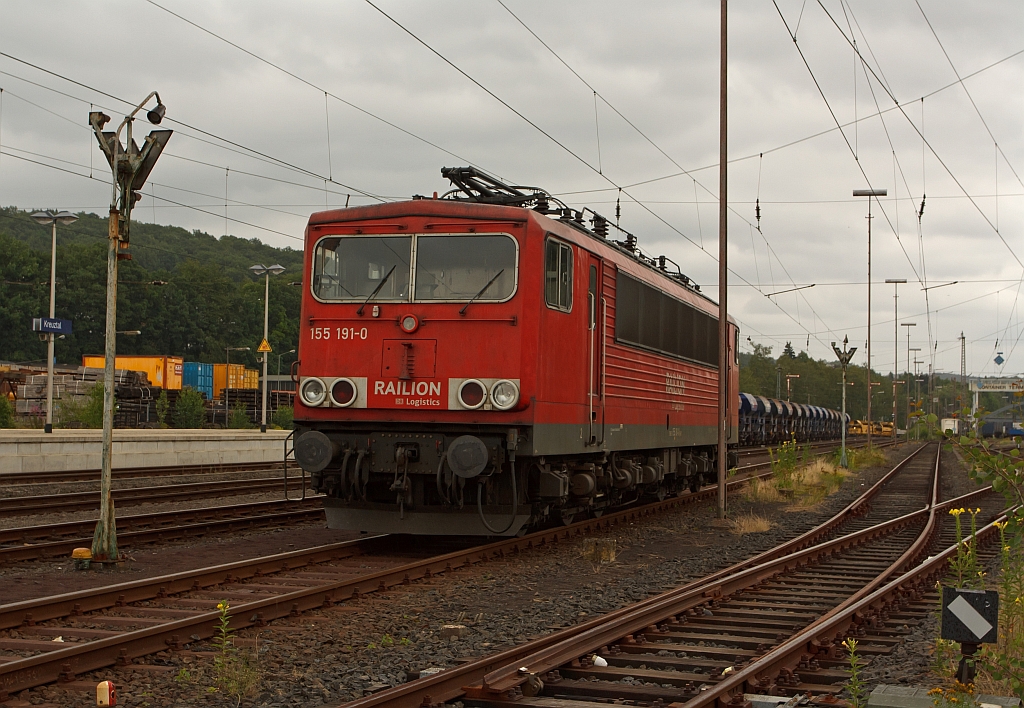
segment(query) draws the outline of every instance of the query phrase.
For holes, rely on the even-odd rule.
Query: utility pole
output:
[[[721,0],[720,5],[720,143],[719,176],[719,304],[718,331],[718,421],[717,468],[718,475],[717,518],[726,519],[726,483],[728,468],[727,432],[729,420],[729,337],[727,297],[728,293],[728,278],[727,255],[728,238],[727,219],[728,210],[727,169],[728,164],[727,153],[727,0]]]
[[[846,449],[846,393],[847,383],[846,379],[847,371],[847,367],[857,348],[847,349],[848,341],[848,337],[844,337],[843,342],[844,346],[841,352],[834,341],[831,344],[833,350],[840,362],[842,370],[842,410],[841,433],[841,451],[840,466],[847,468],[848,464]]]
[[[128,252],[131,211],[136,201],[141,198],[141,190],[171,134],[172,130],[153,130],[146,138],[140,150],[132,136],[134,117],[154,96],[158,104],[147,112],[147,119],[155,125],[161,122],[167,110],[156,91],[149,94],[121,123],[116,132],[102,130],[110,118],[99,111],[89,112],[89,122],[112,171],[112,190],[109,210],[103,408],[103,433],[101,459],[100,517],[94,535],[91,554],[95,561],[116,562],[118,558],[114,506],[111,493],[113,416],[114,412],[114,379],[116,348],[116,306],[118,261],[131,259]],[[127,127],[126,148],[120,142],[121,131]]]
[[[960,335],[961,349],[961,361],[960,384],[961,392],[959,409],[962,409],[965,404],[966,406],[965,397],[967,396],[966,379],[966,342],[963,330]]]
[[[910,368],[910,327],[916,326],[916,323],[912,322],[905,322],[900,325],[907,328],[907,367],[906,372],[908,377],[911,375]],[[906,384],[906,405],[907,415],[906,422],[907,438],[909,439],[909,427],[910,410],[911,394],[909,381],[909,377]]]
[[[853,190],[853,197],[868,197],[867,234],[867,330],[866,353],[867,362],[866,367],[867,389],[867,422],[868,426],[867,441],[867,447],[870,448],[872,443],[872,429],[871,384],[871,293],[872,289],[871,270],[871,224],[872,220],[871,209],[872,198],[887,195],[887,189],[868,189],[864,190]]]
[[[268,267],[261,264],[255,264],[248,269],[257,276],[265,274],[264,322],[263,339],[256,352],[263,353],[262,391],[261,432],[265,434],[267,427],[267,406],[268,384],[267,380],[268,372],[268,357],[272,350],[268,340],[269,308],[269,278],[271,274],[277,275],[285,271],[285,267],[279,264],[275,264]]]
[[[893,409],[893,440],[896,441],[898,436],[897,431],[898,427],[897,422],[897,398],[898,344],[898,332],[899,328],[898,315],[898,285],[907,283],[907,279],[886,279],[885,283],[894,285],[894,362],[892,391]]]

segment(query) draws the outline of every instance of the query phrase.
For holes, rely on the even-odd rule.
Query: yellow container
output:
[[[236,389],[245,388],[244,384],[245,368],[243,364],[230,364],[230,378],[228,375],[228,364],[214,364],[214,399],[220,399],[221,393],[225,387]]]
[[[244,373],[243,388],[248,389],[259,389],[259,371],[256,370],[246,369]]]
[[[115,369],[136,371],[145,373],[151,386],[173,390],[180,390],[182,386],[183,359],[179,357],[158,355],[141,355],[137,356],[116,356],[115,361]],[[83,366],[94,368],[103,368],[105,364],[105,357],[85,355],[82,359]]]

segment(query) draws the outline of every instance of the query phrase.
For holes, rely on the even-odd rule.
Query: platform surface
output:
[[[209,464],[262,463],[283,461],[285,440],[290,430],[268,430],[265,434],[255,430],[114,429],[113,434],[113,468]],[[102,430],[56,429],[48,435],[40,429],[0,429],[0,473],[99,469],[101,465]]]

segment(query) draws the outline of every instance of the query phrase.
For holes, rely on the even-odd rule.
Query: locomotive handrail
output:
[[[283,474],[284,488],[284,499],[290,501],[288,490],[288,469],[289,455],[294,461],[294,443],[295,431],[294,429],[285,437],[284,442]],[[301,497],[293,501],[303,501],[306,496],[306,471],[300,465],[301,475]],[[291,448],[289,448],[289,441],[293,442]]]

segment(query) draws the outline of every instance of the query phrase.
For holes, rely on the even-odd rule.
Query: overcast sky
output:
[[[612,218],[621,199],[621,226],[636,234],[645,253],[671,257],[713,297],[717,296],[718,4],[713,2],[524,1],[430,2],[339,0],[331,2],[69,2],[0,2],[0,134],[0,205],[107,213],[110,171],[86,125],[90,103],[119,119],[151,90],[160,91],[174,135],[151,177],[134,218],[299,248],[306,219],[315,210],[446,191],[439,168],[470,163],[515,183],[541,186],[576,207],[587,205]],[[1024,272],[1024,91],[1024,6],[1013,0],[971,3],[928,0],[746,0],[730,3],[729,109],[730,311],[751,340],[780,350],[786,341],[818,358],[833,359],[827,344],[848,335],[863,364],[867,287],[867,200],[852,198],[852,189],[886,188],[889,195],[873,205],[873,366],[890,372],[893,360],[893,287],[885,278],[907,278],[900,292],[900,321],[916,321],[911,342],[938,371],[960,371],[959,334],[966,333],[968,372],[988,375],[1024,372],[1018,297]],[[906,366],[906,330],[900,328],[900,367]],[[813,283],[815,287],[768,298],[768,294]],[[922,286],[959,283],[930,291],[928,304]],[[998,351],[1008,360],[1001,368],[992,361]],[[917,209],[928,194],[919,228]],[[754,205],[760,199],[760,233]]]

